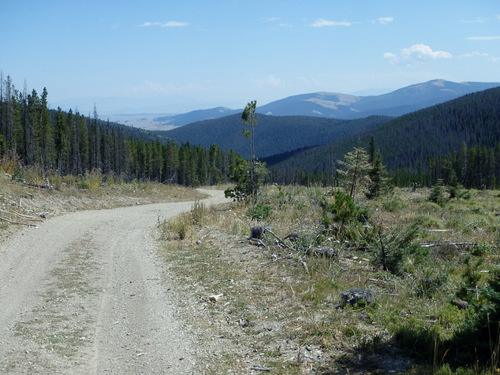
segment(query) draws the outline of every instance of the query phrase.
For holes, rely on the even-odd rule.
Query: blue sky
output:
[[[140,0],[0,0],[0,33],[1,37],[0,68],[5,76],[10,74],[16,87],[21,91],[26,81],[27,88],[40,91],[47,86],[50,105],[76,107],[85,112],[89,103],[95,103],[98,110],[113,111],[110,97],[123,99],[131,111],[147,110],[145,103],[160,105],[163,113],[170,113],[217,106],[241,108],[251,99],[263,104],[292,95],[321,91],[363,94],[385,92],[437,78],[458,82],[469,81],[500,82],[500,0],[354,0],[350,1],[322,0],[297,1],[259,0]],[[129,103],[124,98],[137,99]]]

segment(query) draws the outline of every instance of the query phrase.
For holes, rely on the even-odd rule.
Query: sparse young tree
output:
[[[369,156],[363,148],[353,148],[355,149],[345,155],[343,160],[337,162],[344,168],[336,170],[341,178],[341,183],[344,184],[346,192],[352,197],[362,188],[366,187],[370,181],[368,176],[368,172],[370,169]]]
[[[256,204],[258,199],[258,177],[256,174],[256,161],[257,163],[255,152],[255,134],[254,136],[255,127],[257,124],[256,102],[255,100],[248,103],[243,112],[241,116],[243,123],[249,129],[242,132],[250,140],[249,177],[249,194],[252,200],[252,204]]]
[[[382,266],[383,270],[394,274],[398,274],[402,271],[401,267],[406,256],[424,257],[426,254],[414,240],[418,236],[419,228],[417,224],[412,224],[405,228],[386,228],[380,223],[376,223],[372,221],[372,229],[375,239],[368,247],[374,252],[375,258],[375,262]]]
[[[447,200],[446,199],[444,195],[445,190],[443,186],[443,182],[442,180],[438,180],[438,181],[433,187],[429,196],[429,201],[433,202],[441,206],[444,206]]]
[[[255,192],[251,189],[258,185],[268,174],[268,170],[265,164],[258,161],[255,162],[254,167],[254,177],[256,184],[251,183],[249,170],[251,169],[250,162],[238,156],[237,155],[230,168],[229,179],[236,184],[235,188],[227,189],[225,193],[226,198],[231,198],[237,201],[248,201],[248,199],[254,196]]]

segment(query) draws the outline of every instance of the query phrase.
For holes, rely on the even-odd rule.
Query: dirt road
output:
[[[175,300],[169,289],[169,276],[156,257],[157,244],[154,237],[154,230],[158,220],[167,219],[190,209],[193,202],[182,202],[139,206],[99,211],[84,211],[53,218],[34,228],[25,229],[0,244],[0,374],[199,374],[201,364],[197,359],[204,349],[197,345],[195,337],[184,327],[175,305]],[[223,193],[212,191],[207,204],[224,201]]]

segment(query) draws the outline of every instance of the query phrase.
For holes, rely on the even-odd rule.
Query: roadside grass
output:
[[[374,231],[368,224],[356,226],[357,239],[341,240],[335,236],[336,222],[330,223],[331,231],[325,231],[325,202],[333,202],[332,188],[267,186],[261,193],[259,205],[268,206],[266,218],[260,221],[251,218],[255,211],[241,203],[231,202],[208,208],[196,203],[191,211],[168,222],[158,223],[165,244],[161,253],[184,295],[195,303],[196,308],[184,306],[190,309],[193,323],[213,337],[222,337],[236,344],[238,353],[224,353],[220,362],[211,357],[212,373],[246,373],[253,367],[275,374],[330,373],[347,369],[352,373],[366,369],[382,374],[389,370],[399,373],[489,373],[479,368],[450,369],[447,361],[453,356],[444,345],[470,318],[471,310],[460,310],[450,303],[462,288],[472,303],[482,303],[475,291],[486,285],[490,272],[498,268],[500,231],[497,214],[500,210],[499,191],[470,191],[470,199],[451,200],[440,206],[427,200],[431,190],[395,189],[389,196],[369,201],[359,196],[355,203],[371,213],[372,222],[380,224],[380,241],[391,239],[413,224],[419,228],[411,251],[402,254],[397,273],[390,273],[381,267],[379,249],[373,242]],[[379,301],[375,307],[338,309],[341,291],[356,286],[367,287],[375,291]],[[266,248],[248,244],[249,227],[267,224],[282,239],[291,232],[301,234],[302,251],[296,243],[287,242],[291,249],[275,244],[276,239],[268,233]],[[316,244],[333,248],[338,252],[335,258],[308,257],[303,249]],[[220,294],[220,301],[211,302],[209,296]],[[231,366],[227,364],[227,357],[233,358]]]

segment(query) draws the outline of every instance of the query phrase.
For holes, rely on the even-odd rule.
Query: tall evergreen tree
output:
[[[5,119],[3,125],[2,134],[3,132],[6,142],[7,148],[12,151],[16,153],[16,146],[14,142],[14,92],[15,90],[10,76],[7,76],[5,87],[5,96],[6,100],[5,111]]]
[[[56,163],[57,169],[59,173],[64,175],[68,173],[68,165],[70,149],[70,134],[68,125],[66,117],[62,111],[58,106],[56,116],[54,147],[55,145]]]
[[[375,160],[376,154],[376,150],[375,141],[373,136],[372,135],[370,139],[369,152],[369,157],[368,162],[374,167]]]
[[[90,163],[89,146],[89,142],[87,121],[84,115],[76,113],[77,124],[78,140],[79,144],[78,145],[79,155],[78,159],[79,163],[77,167],[77,174],[82,174],[93,169]]]
[[[31,107],[30,107],[32,98],[27,94],[27,87],[25,81],[23,92],[20,97],[21,105],[21,124],[23,133],[22,140],[22,150],[19,152],[24,161],[28,165],[33,165],[35,162],[35,156],[36,152],[35,147],[35,134],[33,124],[34,119]]]
[[[390,184],[387,170],[382,161],[382,157],[380,153],[381,152],[377,152],[373,163],[371,168],[368,172],[369,181],[368,183],[366,197],[372,199],[386,192],[389,188],[389,184]]]
[[[38,135],[41,159],[41,165],[46,169],[54,167],[53,136],[53,132],[49,110],[48,105],[48,93],[46,88],[44,87],[40,101],[40,109],[39,133]]]

